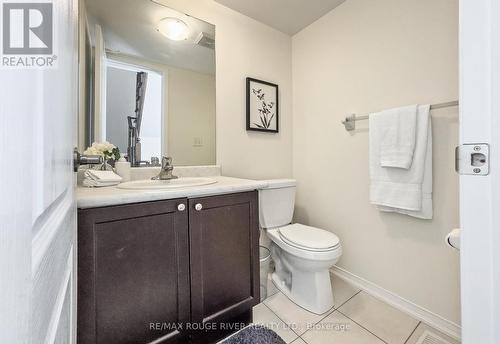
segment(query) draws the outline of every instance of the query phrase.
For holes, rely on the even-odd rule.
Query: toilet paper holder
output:
[[[458,229],[454,229],[449,233],[448,233],[445,239],[447,245],[457,250],[460,250],[461,230],[462,229],[456,228]]]

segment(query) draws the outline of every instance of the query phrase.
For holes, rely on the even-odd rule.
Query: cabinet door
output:
[[[175,326],[189,321],[190,303],[189,287],[188,212],[177,210],[178,205],[187,203],[186,199],[174,200],[90,209],[79,210],[78,239],[78,344],[97,343],[107,344],[120,343],[147,343],[163,337],[168,343],[181,341],[181,334]]]
[[[251,310],[253,306],[259,302],[259,292],[258,221],[257,192],[248,192],[235,194],[194,199],[189,199],[190,219],[190,247],[191,267],[192,321],[201,323],[226,321]]]

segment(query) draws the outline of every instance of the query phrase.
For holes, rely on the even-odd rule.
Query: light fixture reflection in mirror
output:
[[[158,24],[158,31],[166,37],[171,40],[177,41],[186,40],[189,35],[189,28],[185,22],[177,18],[168,17],[160,20]]]

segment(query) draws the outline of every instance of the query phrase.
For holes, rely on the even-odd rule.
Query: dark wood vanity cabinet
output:
[[[257,199],[256,191],[235,194],[191,199],[179,199],[78,210],[78,318],[77,335],[79,344],[149,343],[155,341],[165,343],[210,342],[219,328],[213,325],[250,320],[252,306],[259,302],[259,279]],[[205,332],[206,327],[215,331]]]
[[[257,192],[250,192],[237,194],[202,198],[189,200],[191,287],[191,315],[193,323],[201,323],[205,329],[210,329],[213,324],[222,324],[222,328],[218,328],[214,331],[208,331],[200,335],[208,337],[210,332],[215,333],[219,330],[224,330],[225,322],[244,313],[260,302],[259,276],[258,211]]]
[[[77,301],[78,317],[77,333],[79,344],[96,343],[100,344],[123,343],[147,343],[169,334],[172,341],[180,338],[182,334],[174,328],[161,328],[166,324],[188,323],[190,315],[188,213],[179,211],[178,206],[183,203],[187,208],[187,199],[172,200],[99,208],[78,210],[78,297]]]

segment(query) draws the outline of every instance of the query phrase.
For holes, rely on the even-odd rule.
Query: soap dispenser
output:
[[[115,164],[116,173],[121,177],[122,177],[122,182],[125,182],[130,180],[131,171],[131,167],[130,162],[129,162],[123,157],[121,157]]]

